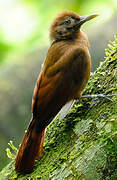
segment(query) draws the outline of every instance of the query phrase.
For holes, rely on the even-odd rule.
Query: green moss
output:
[[[2,170],[0,175],[0,179],[10,179],[27,180],[29,179],[34,180],[39,179],[46,180],[50,179],[55,180],[65,179],[70,180],[113,180],[117,179],[117,114],[117,96],[113,96],[111,101],[105,98],[91,99],[84,99],[79,102],[78,100],[73,108],[65,118],[59,122],[58,118],[49,125],[47,132],[45,140],[44,149],[44,155],[40,160],[36,161],[35,166],[32,173],[24,176],[19,175],[18,176],[14,170],[14,160],[6,167]],[[111,43],[106,51],[107,56],[105,60],[95,72],[93,76],[92,76],[84,93],[87,94],[98,94],[102,93],[107,94],[117,93],[117,37],[115,37],[115,41]]]

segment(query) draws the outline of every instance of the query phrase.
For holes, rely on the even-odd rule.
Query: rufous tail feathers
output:
[[[41,157],[42,155],[43,146],[44,138],[46,130],[46,128],[39,134],[34,131],[34,126],[35,122],[36,121],[32,120],[25,135],[21,145],[18,152],[15,163],[15,170],[20,173],[23,174],[27,173],[31,171],[34,165],[35,159]]]

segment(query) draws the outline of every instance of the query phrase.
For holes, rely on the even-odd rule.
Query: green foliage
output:
[[[4,60],[8,52],[11,51],[12,47],[12,45],[10,45],[10,44],[0,40],[0,63]],[[0,37],[0,39],[1,39],[1,38]]]
[[[15,159],[17,151],[19,150],[14,146],[12,141],[10,140],[11,141],[7,144],[9,145],[11,149],[15,154],[12,153],[8,147],[6,150],[8,158],[12,159],[13,161]]]

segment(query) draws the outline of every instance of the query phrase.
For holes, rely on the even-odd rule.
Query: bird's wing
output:
[[[55,61],[55,63],[53,64],[51,64],[51,60],[47,57],[44,64],[39,76],[36,83],[34,90],[32,102],[32,111],[34,114],[35,108],[36,110],[38,99],[41,103],[41,99],[45,96],[46,99],[48,97],[45,95],[49,94],[47,95],[51,94],[54,85],[55,88],[60,81],[61,80],[57,81],[59,79],[61,79],[61,72],[65,67],[66,69],[67,64],[69,64],[69,63],[76,53],[77,55],[78,53],[76,48],[74,48],[71,52],[67,51],[64,56],[60,57],[59,60]],[[48,64],[48,59],[50,63],[50,64],[47,69],[45,67],[46,67],[46,64]],[[46,73],[44,72],[45,70],[45,68],[46,70]]]
[[[40,106],[41,109],[40,105],[41,105],[48,102],[48,101],[51,97],[52,92],[54,95],[54,93],[56,89],[56,85],[57,85],[56,83],[59,78],[60,80],[60,73],[58,73],[52,77],[49,77],[45,75],[43,75],[43,71],[41,71],[41,72],[36,83],[34,90],[32,102],[32,111],[34,114],[38,107],[38,111]]]
[[[35,87],[34,92],[32,104],[32,108],[33,116],[36,119],[37,125],[38,123],[37,127],[42,126],[43,126],[40,131],[48,125],[66,103],[74,98],[75,98],[76,92],[76,87],[79,88],[78,86],[82,80],[82,79],[86,81],[84,75],[84,69],[87,69],[83,66],[87,66],[85,55],[85,52],[83,52],[76,48],[73,48],[73,49],[69,51],[56,62],[52,65],[48,66],[47,70],[44,65],[44,67],[43,67]],[[67,109],[71,108],[70,107],[69,105]],[[66,113],[69,110],[66,110],[65,115]],[[72,69],[72,74],[71,72]]]

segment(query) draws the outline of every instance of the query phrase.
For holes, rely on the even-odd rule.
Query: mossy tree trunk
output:
[[[117,180],[117,96],[113,96],[111,101],[105,98],[91,99],[85,99],[76,102],[74,106],[65,118],[59,122],[59,119],[54,120],[49,126],[47,131],[44,148],[44,155],[40,160],[36,161],[35,166],[32,173],[24,176],[19,175],[18,176],[14,170],[14,160],[9,164],[1,171],[0,176],[0,180],[9,179],[27,180],[29,179],[34,180],[38,179],[47,180],[47,179],[54,180],[95,180]],[[95,72],[91,78],[85,91],[84,94],[117,94],[117,37],[115,37],[115,41],[111,43],[106,51],[107,56],[105,60]]]

